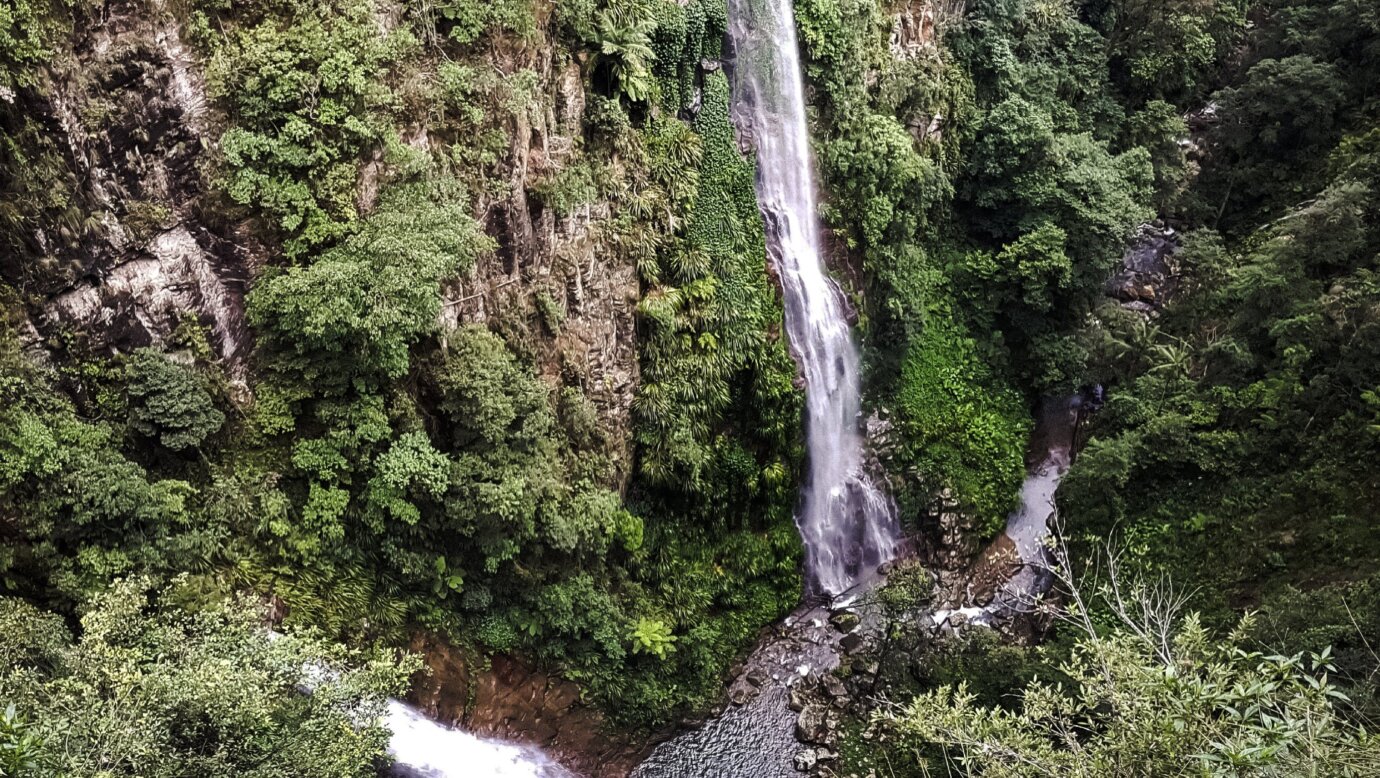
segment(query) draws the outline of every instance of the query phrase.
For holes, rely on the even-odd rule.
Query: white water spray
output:
[[[788,335],[807,382],[807,469],[796,519],[806,550],[806,572],[813,590],[835,595],[850,588],[897,553],[901,536],[890,498],[872,482],[865,471],[864,440],[860,427],[860,360],[847,319],[840,290],[824,271],[800,62],[791,0],[730,0],[730,37],[735,53],[734,118],[740,130],[754,138],[757,151],[759,205],[766,224],[769,252],[782,281]]]
[[[414,708],[396,700],[389,700],[387,712],[387,725],[392,732],[389,749],[395,760],[393,775],[397,778],[545,778],[570,778],[571,774],[534,748],[493,740],[486,740],[465,732],[445,727],[427,718]]]

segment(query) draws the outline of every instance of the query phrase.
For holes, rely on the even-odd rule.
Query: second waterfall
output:
[[[734,55],[734,118],[740,130],[756,142],[758,202],[766,224],[769,255],[780,275],[785,301],[785,317],[791,344],[807,383],[807,469],[796,517],[806,551],[806,574],[810,588],[818,594],[837,594],[854,586],[880,564],[894,557],[901,535],[889,497],[870,480],[865,469],[864,440],[860,427],[860,360],[845,313],[841,290],[827,275],[823,260],[805,106],[803,81],[791,0],[729,0],[729,36]]]

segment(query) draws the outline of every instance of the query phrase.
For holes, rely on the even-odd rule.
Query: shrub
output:
[[[207,390],[205,381],[192,367],[178,364],[154,349],[140,349],[132,354],[126,364],[127,389],[130,399],[130,425],[137,432],[156,439],[165,447],[175,451],[200,446],[208,436],[220,429],[225,420],[224,414],[216,408]]]

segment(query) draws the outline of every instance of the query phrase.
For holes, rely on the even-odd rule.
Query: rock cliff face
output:
[[[500,655],[484,661],[465,655],[444,642],[421,636],[413,641],[410,649],[424,656],[428,669],[414,686],[413,701],[432,718],[484,737],[496,737],[535,745],[565,765],[593,778],[624,776],[651,750],[644,740],[611,733],[602,714],[582,702],[578,685],[542,672],[518,660]]]
[[[22,236],[24,247],[0,264],[4,279],[24,294],[36,346],[56,354],[73,347],[87,353],[124,352],[137,347],[164,343],[185,320],[201,323],[232,378],[243,382],[251,343],[242,312],[247,281],[267,253],[244,226],[216,219],[200,173],[210,119],[201,78],[177,28],[160,5],[112,2],[76,30],[70,51],[62,52],[42,74],[38,88],[19,94],[20,106],[51,142],[43,159],[58,176],[48,184],[63,196],[54,202],[61,212],[35,220]]]
[[[22,215],[0,258],[0,278],[21,294],[25,348],[44,361],[60,364],[75,357],[119,355],[144,346],[167,346],[186,323],[199,323],[242,402],[249,402],[255,340],[245,318],[245,299],[262,269],[279,260],[277,247],[252,220],[230,205],[211,183],[223,118],[207,97],[202,60],[189,46],[169,6],[113,0],[94,9],[32,88],[0,96],[29,119],[28,152],[43,165],[53,195]],[[447,287],[440,324],[486,323],[528,345],[539,371],[553,387],[578,383],[595,404],[621,486],[631,473],[630,413],[639,373],[634,312],[641,291],[635,266],[606,248],[599,224],[610,208],[596,201],[564,216],[544,207],[531,189],[566,164],[582,132],[586,100],[582,66],[549,40],[539,38],[494,52],[495,65],[510,73],[526,68],[537,74],[530,111],[518,112],[505,133],[513,142],[494,166],[507,180],[503,197],[478,196],[473,212],[500,248],[481,258],[473,273]],[[536,742],[575,767],[598,774],[625,774],[637,760],[637,748],[603,735],[603,716],[579,702],[579,687],[501,656],[481,671],[446,645],[421,638],[413,648],[425,652],[435,672],[415,693],[429,712],[478,733]],[[361,158],[357,200],[366,214],[375,199],[382,154]],[[429,143],[423,121],[405,140],[418,147]]]
[[[0,277],[21,292],[29,323],[24,327],[31,352],[61,362],[68,353],[105,355],[168,342],[182,324],[199,322],[234,384],[246,390],[252,365],[253,335],[245,323],[244,299],[256,276],[277,254],[250,219],[229,219],[223,214],[238,213],[208,182],[224,120],[207,100],[202,64],[167,5],[112,1],[93,11],[42,75],[38,86],[12,97],[35,124],[34,137],[50,140],[42,161],[57,172],[55,205],[25,220],[14,251],[0,260]],[[472,275],[451,285],[441,318],[443,326],[485,321],[503,329],[522,328],[541,372],[554,384],[576,378],[600,413],[621,479],[630,473],[629,415],[638,373],[633,311],[640,293],[636,268],[602,246],[599,224],[608,207],[595,202],[568,216],[558,216],[529,193],[537,181],[560,170],[580,137],[586,100],[580,64],[565,57],[563,48],[541,38],[495,52],[495,64],[509,72],[528,68],[537,74],[532,110],[518,113],[507,133],[513,143],[496,166],[508,176],[505,198],[478,198],[474,212],[501,248],[482,259]],[[379,170],[377,158],[360,161],[359,203],[371,206]],[[424,123],[408,142],[427,145]]]
[[[532,194],[534,184],[559,172],[569,161],[582,129],[586,101],[580,63],[564,59],[561,47],[539,40],[502,55],[504,70],[528,69],[539,75],[537,108],[517,115],[506,132],[513,142],[503,166],[508,170],[508,196],[477,203],[476,213],[500,249],[480,263],[472,275],[450,287],[442,314],[443,325],[483,322],[524,329],[535,346],[538,367],[551,384],[578,383],[599,410],[623,481],[631,474],[630,415],[639,373],[634,312],[642,291],[635,267],[605,245],[601,224],[611,215],[608,203],[589,203],[562,217]]]

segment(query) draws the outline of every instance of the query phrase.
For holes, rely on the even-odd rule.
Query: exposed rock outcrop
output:
[[[1104,292],[1128,309],[1149,315],[1159,314],[1178,288],[1178,274],[1172,259],[1179,246],[1178,235],[1172,228],[1157,223],[1141,225],[1134,241],[1123,256],[1121,267],[1105,284]]]
[[[581,700],[579,687],[569,681],[544,673],[513,657],[496,656],[486,660],[468,655],[439,639],[417,636],[409,648],[423,656],[428,670],[416,680],[411,700],[429,716],[482,737],[493,737],[536,745],[553,758],[591,778],[623,776],[651,750],[644,740],[611,733],[603,714]]]
[[[124,352],[137,347],[164,343],[185,320],[199,321],[208,331],[213,349],[228,367],[232,379],[241,379],[250,346],[243,315],[243,297],[248,277],[265,253],[243,227],[208,217],[199,165],[207,143],[208,119],[204,86],[177,26],[157,5],[113,2],[77,30],[71,51],[44,72],[40,85],[19,95],[20,105],[54,142],[49,152],[64,176],[52,185],[69,189],[65,216],[36,220],[41,225],[22,237],[28,249],[0,263],[0,275],[25,295],[34,330],[49,350],[74,347],[96,353]]]

